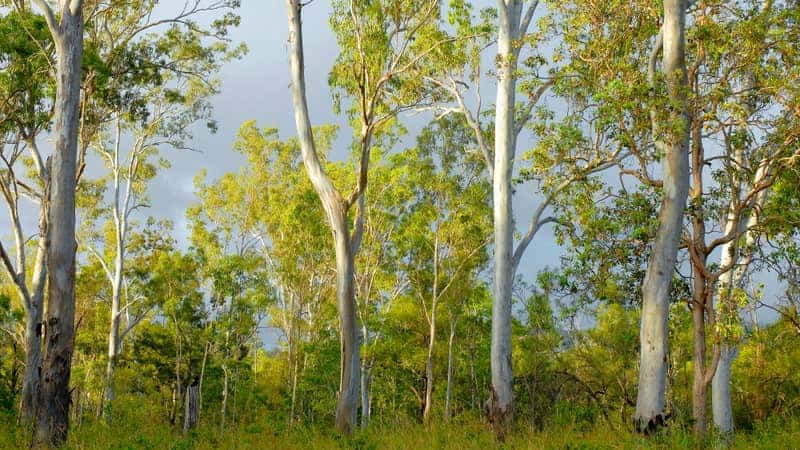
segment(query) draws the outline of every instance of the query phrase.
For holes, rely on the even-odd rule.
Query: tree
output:
[[[96,83],[90,91],[97,97],[90,104],[94,115],[110,115],[114,119],[101,121],[90,145],[101,157],[108,171],[107,178],[101,179],[111,193],[111,207],[88,212],[84,227],[92,227],[98,221],[107,220],[114,228],[113,238],[103,242],[102,236],[95,233],[85,243],[91,253],[101,264],[111,286],[111,314],[108,339],[108,350],[103,413],[107,421],[111,419],[110,409],[114,394],[114,370],[124,336],[120,328],[122,315],[131,299],[123,298],[130,222],[136,211],[148,207],[147,184],[156,176],[159,166],[165,170],[169,163],[160,153],[165,148],[186,149],[192,136],[188,129],[197,122],[204,121],[214,130],[209,99],[219,91],[219,82],[215,77],[223,63],[240,55],[244,47],[230,45],[227,38],[228,28],[238,23],[238,17],[233,14],[236,3],[224,1],[220,2],[185,4],[183,9],[164,19],[153,19],[152,14],[157,2],[139,2],[108,6],[116,9],[98,15],[91,34],[98,60],[93,67],[98,73],[111,74],[107,80]],[[212,12],[226,13],[209,27],[201,27],[193,22],[199,15]],[[164,32],[157,28],[169,26]],[[123,7],[129,14],[121,14]]]
[[[416,2],[369,3],[335,2],[332,24],[342,50],[331,76],[333,84],[345,95],[354,99],[350,112],[357,131],[355,142],[358,165],[356,186],[346,198],[332,181],[321,164],[315,145],[306,98],[301,17],[302,2],[295,0],[287,0],[290,50],[291,86],[298,138],[305,167],[312,184],[319,196],[334,238],[337,279],[337,297],[340,319],[342,371],[336,413],[336,427],[347,435],[355,428],[359,387],[360,353],[354,281],[354,261],[363,237],[364,213],[364,194],[367,188],[370,158],[374,137],[386,132],[392,120],[401,112],[426,102],[425,85],[420,83],[430,60],[437,56],[437,50],[448,40],[438,32],[439,2],[427,1],[421,5]],[[349,212],[355,205],[356,211],[351,228]]]
[[[56,143],[50,173],[48,217],[48,238],[47,261],[48,289],[44,336],[45,343],[38,408],[33,439],[33,446],[60,445],[66,440],[69,421],[68,413],[70,400],[69,384],[74,337],[75,287],[75,195],[81,75],[81,62],[83,51],[83,0],[61,0],[58,19],[51,7],[42,0],[33,0],[34,4],[43,12],[55,46],[57,64],[56,69],[55,129]]]
[[[686,4],[685,0],[664,0],[664,24],[656,40],[649,68],[649,77],[652,85],[655,80],[655,63],[659,49],[663,52],[663,70],[669,98],[668,113],[661,124],[656,112],[652,112],[656,148],[663,153],[663,199],[659,213],[659,223],[642,288],[642,319],[641,323],[639,385],[634,421],[638,430],[646,432],[659,428],[665,422],[665,399],[669,297],[669,291],[675,266],[689,185],[688,149],[689,129],[687,106],[687,83],[685,45],[685,28]]]
[[[451,50],[450,60],[433,82],[442,92],[443,99],[433,107],[441,114],[461,114],[475,135],[478,153],[485,160],[488,177],[493,185],[494,236],[493,257],[494,261],[492,355],[492,384],[490,416],[501,435],[512,418],[513,407],[512,332],[512,288],[522,257],[541,228],[557,220],[546,212],[568,188],[592,174],[611,167],[620,153],[597,147],[595,154],[587,154],[566,145],[558,145],[559,139],[545,140],[525,156],[532,164],[520,170],[521,181],[538,181],[543,198],[535,208],[528,227],[515,244],[513,201],[518,140],[527,125],[538,136],[557,134],[558,130],[573,130],[565,127],[551,127],[546,124],[553,114],[540,105],[540,100],[552,89],[571,75],[555,57],[548,59],[543,45],[551,30],[550,16],[540,20],[538,29],[533,26],[539,1],[500,0],[497,11],[482,11],[479,20],[473,19],[470,5],[465,2],[451,2],[450,21],[459,37]],[[481,73],[481,55],[493,40],[497,42],[496,68],[497,86],[493,123],[482,124]],[[475,106],[469,105],[464,92],[474,83]]]
[[[46,273],[47,198],[48,170],[37,143],[38,136],[51,125],[48,90],[52,84],[48,74],[50,54],[42,49],[47,47],[50,37],[44,18],[21,9],[9,13],[1,18],[0,58],[7,63],[0,81],[0,91],[5,99],[0,114],[0,135],[4,136],[0,154],[4,167],[0,171],[0,192],[9,209],[11,228],[14,238],[13,253],[9,254],[0,242],[0,256],[4,270],[10,277],[22,302],[25,315],[24,349],[26,357],[22,385],[22,398],[20,404],[20,414],[23,421],[28,422],[34,419],[40,379],[41,357],[42,319]],[[32,267],[28,266],[26,242],[24,236],[22,207],[24,198],[31,200],[38,208],[39,217],[36,249]],[[25,169],[33,165],[33,176],[25,176]]]

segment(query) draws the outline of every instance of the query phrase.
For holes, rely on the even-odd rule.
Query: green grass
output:
[[[426,426],[414,423],[375,424],[351,437],[341,437],[328,426],[309,427],[301,426],[286,430],[284,425],[271,426],[266,418],[261,422],[258,417],[251,417],[247,423],[222,431],[217,424],[201,423],[198,429],[185,436],[165,422],[161,413],[145,406],[119,411],[113,425],[91,420],[72,426],[67,447],[71,449],[152,449],[156,450],[207,449],[357,449],[361,450],[396,449],[561,449],[722,448],[720,439],[712,436],[703,443],[696,441],[687,430],[673,428],[653,437],[644,437],[603,424],[589,429],[570,426],[563,426],[538,431],[526,426],[517,426],[504,443],[499,443],[486,425],[477,420],[457,420],[450,424],[439,423]],[[753,431],[736,433],[732,449],[785,449],[800,448],[800,420],[775,420],[760,424]],[[13,416],[2,416],[0,427],[0,448],[27,448],[30,432],[15,425]]]

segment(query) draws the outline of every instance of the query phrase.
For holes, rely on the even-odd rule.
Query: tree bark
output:
[[[728,434],[732,433],[734,428],[730,389],[731,381],[731,370],[733,361],[738,351],[737,345],[729,343],[723,343],[721,347],[720,356],[717,370],[712,381],[712,407],[714,424],[718,431],[724,434]]]
[[[44,334],[45,345],[39,394],[40,399],[37,412],[32,446],[59,446],[66,441],[69,423],[71,357],[74,347],[75,279],[75,202],[76,170],[83,33],[82,0],[62,0],[59,22],[48,5],[41,0],[36,0],[37,5],[43,10],[55,42],[57,65],[56,74],[55,129],[56,141],[51,170],[47,266],[48,264],[48,303]]]
[[[33,275],[32,292],[28,293],[29,298],[26,309],[26,328],[25,339],[26,363],[23,378],[21,401],[20,416],[23,421],[32,423],[35,417],[38,401],[42,364],[42,320],[46,271],[47,235],[47,201],[45,200],[40,208],[39,227],[39,239]],[[24,245],[18,251],[24,251]],[[47,185],[46,175],[44,181]],[[23,284],[26,280],[20,280]]]
[[[706,382],[706,335],[705,312],[705,278],[695,270],[694,289],[692,307],[694,352],[693,353],[693,383],[692,400],[694,424],[694,433],[698,436],[705,436],[707,429],[707,404],[708,386]]]
[[[765,189],[757,194],[753,206],[753,210],[744,225],[739,229],[745,231],[745,239],[743,251],[734,251],[738,239],[722,245],[720,267],[732,267],[720,276],[720,291],[727,296],[731,295],[734,289],[740,286],[744,275],[752,260],[752,248],[756,241],[757,233],[751,230],[759,222],[759,213],[762,209],[769,191]],[[712,408],[714,424],[717,430],[728,435],[734,431],[734,425],[730,390],[732,365],[738,353],[738,346],[731,342],[722,342],[718,365],[712,381]],[[769,171],[767,165],[763,165],[757,170],[754,182],[757,183],[767,177]],[[729,220],[730,224],[726,223],[725,231],[730,232],[730,227],[742,224],[741,218],[737,216],[738,220],[734,221]],[[740,258],[736,262],[733,258]]]
[[[127,233],[130,192],[135,174],[130,173],[124,202],[121,206],[120,153],[120,148],[122,136],[121,131],[121,119],[118,112],[116,120],[116,132],[113,155],[114,165],[112,169],[114,175],[113,182],[114,195],[113,216],[115,232],[114,264],[110,279],[112,291],[110,314],[110,322],[108,342],[107,365],[106,370],[103,415],[106,421],[111,421],[111,403],[115,397],[114,374],[117,361],[120,353],[121,339],[120,333],[122,288],[125,257],[125,244]]]
[[[187,388],[185,399],[183,433],[186,434],[191,429],[195,427],[197,423],[199,412],[199,387],[196,383]]]
[[[372,370],[365,362],[362,363],[361,382],[361,408],[362,412],[361,421],[361,428],[364,429],[368,426],[371,419],[371,388]]]
[[[493,187],[494,253],[494,270],[491,349],[491,383],[489,417],[500,437],[504,435],[505,429],[512,419],[513,401],[513,376],[511,354],[511,317],[512,287],[515,274],[513,262],[513,235],[512,182],[516,143],[514,117],[516,86],[516,54],[514,47],[519,29],[523,2],[516,0],[500,0],[500,23],[498,37],[498,81],[495,118],[495,143]]]
[[[445,421],[449,421],[451,417],[451,404],[453,380],[453,349],[456,330],[456,322],[455,318],[451,316],[450,327],[450,332],[448,342],[448,353],[447,376],[445,407],[444,418],[445,416]]]
[[[639,386],[634,422],[639,431],[647,433],[658,429],[665,422],[665,401],[669,299],[669,293],[677,256],[684,210],[689,186],[688,153],[689,127],[686,101],[687,79],[685,57],[685,0],[664,0],[665,15],[663,29],[663,69],[666,76],[669,99],[673,106],[669,114],[670,125],[663,128],[668,131],[658,146],[664,150],[664,162],[663,199],[659,215],[659,224],[642,288],[643,300],[640,339],[641,350],[640,356]]]
[[[433,248],[434,253],[433,264],[434,276],[432,290],[432,297],[431,312],[428,318],[429,322],[429,342],[426,363],[426,380],[425,403],[423,411],[423,420],[429,421],[432,405],[432,395],[434,379],[433,368],[433,360],[435,355],[436,325],[437,313],[439,297],[438,287],[439,281],[439,247],[438,230],[439,224],[437,220],[437,225],[436,235]]]
[[[358,330],[354,280],[354,252],[347,217],[348,204],[336,189],[323,169],[316,150],[308,111],[304,73],[303,43],[300,13],[302,6],[298,0],[287,0],[290,52],[291,82],[295,119],[302,156],[307,173],[322,203],[333,235],[335,246],[337,278],[337,297],[340,326],[341,352],[341,373],[335,421],[337,429],[344,434],[350,434],[355,430],[358,406],[359,380],[359,349]]]
[[[42,355],[41,354],[41,346],[42,314],[41,303],[37,303],[28,314],[26,318],[25,344],[26,358],[21,395],[20,416],[21,420],[25,423],[31,422],[35,417],[38,393],[40,382],[40,375]]]

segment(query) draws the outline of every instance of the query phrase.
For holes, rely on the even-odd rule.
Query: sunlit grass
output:
[[[132,402],[116,409],[115,419],[111,425],[91,419],[73,425],[67,447],[71,449],[252,449],[410,449],[600,449],[677,448],[721,448],[723,441],[717,436],[711,436],[704,443],[694,439],[689,431],[679,428],[668,429],[655,436],[645,437],[634,434],[628,429],[605,424],[589,428],[566,425],[547,427],[541,431],[525,425],[516,426],[503,444],[498,442],[486,424],[477,419],[456,419],[451,424],[437,423],[427,425],[401,420],[391,423],[374,423],[366,430],[356,432],[352,437],[341,437],[329,424],[314,426],[297,426],[287,429],[286,425],[270,423],[270,416],[259,417],[260,413],[224,430],[217,424],[202,422],[197,429],[185,435],[165,420],[162,411],[145,403],[134,408]],[[752,431],[737,433],[733,440],[732,449],[790,449],[800,447],[800,419],[768,421],[760,424]],[[4,416],[0,431],[0,448],[27,448],[30,434],[25,428],[16,425],[12,416]]]

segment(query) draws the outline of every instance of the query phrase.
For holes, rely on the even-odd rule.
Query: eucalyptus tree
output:
[[[354,261],[363,237],[365,192],[368,186],[370,157],[375,138],[389,132],[394,120],[400,112],[417,107],[429,101],[430,90],[424,81],[435,59],[440,57],[442,47],[451,40],[439,31],[440,4],[436,0],[389,2],[334,2],[331,24],[340,46],[340,53],[330,77],[336,99],[348,98],[353,101],[347,110],[354,126],[354,151],[358,166],[354,188],[346,195],[333,182],[322,165],[316,147],[307,105],[301,15],[304,4],[298,0],[287,0],[290,51],[291,85],[298,139],[306,171],[321,200],[333,237],[336,251],[337,295],[340,322],[342,370],[336,412],[336,426],[343,433],[352,433],[356,420],[359,385],[360,353],[354,281]],[[355,207],[351,226],[349,213]]]
[[[657,54],[660,49],[663,54],[662,69],[664,74],[669,104],[666,114],[659,115],[657,111],[652,110],[654,141],[654,147],[663,154],[663,198],[659,213],[659,222],[642,288],[642,316],[640,336],[640,363],[637,402],[634,421],[638,430],[647,430],[657,428],[665,422],[665,399],[669,298],[669,291],[677,258],[682,222],[689,186],[688,148],[689,130],[687,103],[687,67],[685,50],[686,0],[665,0],[663,26],[656,39],[651,56],[648,77],[654,85]]]
[[[547,13],[537,20],[539,1],[500,0],[496,10],[483,10],[477,16],[466,2],[451,2],[450,20],[459,39],[452,47],[449,62],[431,82],[443,92],[434,108],[440,114],[461,114],[475,136],[475,146],[467,151],[478,153],[485,162],[487,175],[493,186],[494,241],[493,250],[494,271],[493,302],[491,419],[501,432],[513,415],[513,374],[511,363],[512,286],[523,255],[541,228],[557,220],[547,212],[570,186],[593,174],[609,168],[620,155],[618,151],[600,148],[593,154],[581,154],[565,145],[558,147],[557,138],[526,155],[529,165],[519,169],[522,181],[537,182],[542,199],[535,207],[528,227],[515,243],[513,200],[518,143],[526,126],[537,136],[559,128],[544,124],[554,118],[554,114],[540,104],[543,98],[567,79],[563,60],[545,45],[554,30],[552,15]],[[497,82],[494,116],[488,122],[484,118],[481,91],[483,54],[495,41],[497,45],[494,71]],[[467,97],[470,90],[474,95],[474,100]]]
[[[751,5],[740,5],[730,9],[717,3],[705,3],[692,9],[696,19],[688,29],[687,81],[683,103],[667,97],[675,91],[669,76],[659,77],[656,70],[666,31],[658,25],[657,12],[644,3],[608,4],[596,9],[588,8],[581,2],[563,5],[572,21],[565,23],[567,45],[586,77],[576,79],[569,90],[573,99],[584,104],[583,120],[603,123],[598,138],[625,148],[626,158],[619,163],[619,194],[611,188],[580,192],[571,202],[579,218],[598,213],[591,204],[603,196],[610,197],[626,222],[620,225],[612,216],[571,222],[578,224],[590,223],[599,228],[585,231],[584,237],[617,235],[634,242],[636,254],[610,247],[606,255],[632,264],[629,273],[644,277],[642,296],[648,300],[648,285],[653,285],[652,267],[640,275],[641,255],[663,222],[655,223],[639,218],[648,211],[654,195],[669,192],[667,180],[677,172],[663,169],[660,179],[655,164],[664,154],[666,140],[672,132],[691,133],[691,203],[677,224],[677,246],[686,249],[687,266],[693,269],[689,306],[694,315],[695,346],[695,424],[699,432],[704,432],[705,393],[714,373],[715,355],[707,362],[705,346],[706,319],[712,324],[714,348],[734,334],[735,306],[729,305],[729,281],[749,265],[747,254],[738,252],[751,246],[762,200],[774,176],[792,148],[781,138],[792,125],[785,111],[792,98],[791,76],[791,55],[782,39],[764,40],[769,27],[781,27],[786,13],[765,14]],[[670,301],[682,298],[673,280],[657,316],[644,315],[642,333],[643,359],[653,347],[648,342],[646,321],[666,319]],[[657,380],[639,390],[639,406],[659,403],[663,411],[665,382]],[[673,128],[674,120],[675,106],[686,104],[686,123]],[[640,372],[641,376],[660,373],[665,377],[665,360],[660,356],[653,361],[660,371]],[[708,264],[709,255],[721,249],[721,265]],[[735,51],[730,42],[748,42],[749,52]],[[655,421],[638,422],[647,431],[661,422],[658,415]],[[600,266],[601,275],[616,272],[607,261]],[[714,310],[713,298],[718,291],[721,295],[719,312]],[[668,330],[664,322],[659,328],[665,341]],[[638,192],[627,189],[629,176]],[[603,248],[604,244],[591,244],[588,249]],[[652,253],[660,248],[656,237]],[[690,226],[682,231],[685,216]],[[631,25],[630,17],[642,17]],[[752,67],[764,67],[754,75]],[[600,288],[598,299],[606,297]],[[667,80],[666,98],[662,87]],[[584,39],[586,31],[593,39]]]
[[[712,129],[722,134],[730,165],[726,165],[730,185],[728,191],[729,205],[722,232],[731,239],[721,244],[720,268],[721,274],[718,281],[716,313],[723,326],[719,346],[719,360],[712,382],[713,423],[720,432],[729,433],[733,431],[733,416],[731,404],[731,365],[737,353],[737,343],[743,334],[739,320],[739,308],[748,302],[746,280],[761,235],[769,231],[768,223],[775,221],[775,215],[764,211],[771,194],[782,194],[781,187],[793,171],[797,125],[796,117],[792,118],[791,105],[798,97],[797,85],[791,81],[797,56],[792,50],[792,44],[800,32],[796,0],[783,3],[767,2],[759,6],[743,5],[725,11],[712,7],[711,11],[718,16],[713,19],[716,45],[709,47],[727,55],[728,65],[720,64],[718,71],[726,75],[716,83],[723,86],[736,80],[730,91],[739,92],[737,99],[726,104],[712,96],[714,106],[721,103],[720,112],[710,116],[718,122]],[[748,52],[738,52],[724,44],[748,43]],[[725,60],[712,52],[709,61]],[[791,216],[782,215],[781,222],[792,223]],[[732,26],[722,28],[726,22]]]
[[[0,192],[8,208],[13,242],[10,253],[0,241],[0,257],[4,272],[8,274],[22,303],[25,314],[25,326],[21,344],[26,354],[19,416],[26,422],[33,421],[40,380],[42,321],[46,271],[47,190],[48,178],[46,163],[38,145],[39,136],[51,126],[52,118],[49,91],[53,85],[49,75],[51,39],[44,18],[21,8],[9,11],[0,18],[0,60],[3,68],[0,77],[0,97],[4,98],[0,112],[0,158],[2,165],[0,172]],[[28,262],[29,251],[23,221],[23,210],[26,204],[27,200],[38,208],[38,229],[32,267]]]
[[[47,269],[47,312],[44,329],[45,343],[38,402],[32,446],[59,445],[66,441],[69,419],[71,355],[74,347],[75,275],[75,196],[81,76],[81,63],[83,52],[83,0],[61,0],[58,6],[58,14],[43,0],[32,1],[44,15],[54,43],[56,58],[55,78],[56,86],[54,129],[55,147],[49,172],[49,181]]]
[[[98,119],[94,136],[86,136],[90,148],[98,153],[108,173],[102,180],[110,193],[109,207],[87,212],[84,227],[90,230],[84,246],[98,259],[111,285],[110,320],[103,414],[110,420],[110,404],[114,397],[114,369],[121,350],[122,338],[119,325],[130,300],[124,297],[126,253],[129,242],[130,221],[137,211],[148,206],[147,184],[157,176],[158,169],[168,169],[168,160],[161,153],[164,148],[187,149],[192,136],[189,130],[194,123],[205,121],[214,130],[209,99],[219,91],[220,81],[215,77],[223,63],[241,54],[243,47],[230,44],[226,33],[239,22],[235,14],[236,2],[189,2],[175,13],[159,19],[152,17],[158,2],[139,0],[118,5],[114,4],[95,12],[88,31],[97,58],[90,73],[99,79],[86,90],[96,97],[88,102],[97,117],[108,115],[111,119]],[[113,238],[106,241],[101,234],[90,231],[101,220],[108,220],[114,229]],[[212,26],[200,26],[195,21],[208,14],[215,14]]]

